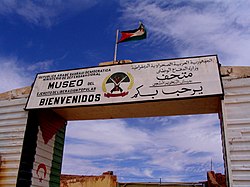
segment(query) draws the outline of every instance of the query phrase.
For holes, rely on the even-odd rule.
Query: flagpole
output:
[[[119,31],[117,28],[116,35],[116,40],[115,45],[114,58],[114,62],[118,61],[117,60],[117,55],[118,41],[118,37]]]

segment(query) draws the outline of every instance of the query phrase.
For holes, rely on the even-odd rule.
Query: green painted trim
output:
[[[66,126],[62,128],[56,133],[56,135],[55,140],[53,153],[53,157],[51,169],[50,178],[49,187],[60,187],[60,178],[61,172],[62,160],[64,144],[66,128]]]

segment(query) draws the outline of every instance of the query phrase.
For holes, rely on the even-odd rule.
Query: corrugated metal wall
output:
[[[20,166],[17,183],[18,187],[30,186],[35,187],[60,187],[60,177],[63,151],[66,121],[62,118],[52,111],[48,110],[43,110],[35,111],[37,110],[29,112],[26,130],[23,143],[22,155],[21,157]]]
[[[0,187],[12,187],[16,186],[17,177],[19,168],[20,161],[24,135],[26,127],[28,112],[24,111],[24,107],[27,99],[23,97],[23,99],[8,100],[0,101],[0,155],[1,159],[0,172]]]
[[[224,143],[227,160],[228,175],[230,184],[231,187],[250,187],[250,78],[244,78],[240,79],[224,79],[223,82],[224,87],[225,95],[224,101],[222,101],[223,116],[224,124],[223,128],[225,139]]]
[[[52,111],[48,110],[42,110],[38,114],[38,120],[35,122],[39,124],[38,130],[36,152],[32,170],[32,186],[37,187],[60,187],[60,179],[62,159],[63,150],[64,144],[66,121],[61,117],[57,114]]]
[[[51,169],[50,180],[50,186],[54,187],[55,186],[60,186],[60,180],[62,164],[63,152],[64,147],[65,137],[66,126],[62,127],[64,128],[60,128],[60,129],[56,135],[55,140],[54,152]]]
[[[28,112],[24,110],[27,99],[27,94],[20,94],[18,99],[11,96],[12,92],[8,92],[3,99],[3,94],[1,94],[0,107],[0,184],[1,187],[15,187],[42,186],[47,187],[51,186],[55,187],[60,185],[60,177],[64,142],[66,123],[66,121],[58,115],[52,111],[48,110],[30,111]]]

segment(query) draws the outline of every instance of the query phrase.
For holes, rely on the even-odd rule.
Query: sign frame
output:
[[[25,108],[27,110],[44,108],[45,109],[51,108],[54,109],[65,107],[86,107],[104,105],[112,105],[134,103],[162,101],[173,100],[198,98],[216,96],[221,97],[224,95],[223,88],[220,71],[220,66],[217,55],[208,55],[204,56],[187,57],[170,59],[156,60],[136,62],[135,63],[103,66],[97,66],[84,68],[80,68],[48,72],[38,73],[34,81],[31,92],[27,101]],[[113,86],[113,94],[110,85],[115,83],[115,81],[110,79],[115,79],[115,73],[112,74],[112,71],[109,71],[110,75],[105,77],[102,81],[102,91],[108,91],[101,94],[107,95],[105,97],[109,98],[113,102],[98,103],[98,102],[91,104],[86,105],[82,104],[72,105],[60,105],[56,106],[36,107],[30,107],[29,104],[34,96],[34,93],[38,94],[35,89],[37,80],[38,80],[39,76],[53,74],[64,74],[76,71],[100,70],[115,69],[123,69],[123,67],[134,67],[134,71],[145,68],[146,70],[146,65],[154,65],[164,63],[174,63],[186,61],[190,61],[199,59],[204,60],[205,59],[213,58],[215,61],[214,67],[216,71],[217,81],[217,88],[219,85],[220,92],[213,94],[199,95],[195,92],[202,91],[201,87],[192,89],[183,87],[174,92],[162,92],[166,94],[173,94],[180,95],[186,92],[194,93],[192,97],[183,96],[183,97],[160,98],[154,99],[153,97],[155,93],[148,94],[147,96],[153,98],[149,99],[120,101],[115,98],[124,98],[129,93],[125,92],[120,92],[125,88],[121,88]],[[163,84],[170,84],[168,81],[177,80],[183,80],[190,81],[188,83],[193,83],[192,80],[187,80],[194,75],[190,73],[194,66],[189,71],[189,73],[181,74],[166,74],[166,76],[158,76],[158,82],[156,82],[155,86],[161,86],[160,83],[164,86]],[[135,85],[133,75],[126,71],[121,71],[117,76],[123,77],[127,82],[126,87],[127,91]],[[82,86],[83,82],[81,81],[72,81],[74,82],[61,83],[61,88],[63,84],[65,87],[79,85],[78,87]],[[131,97],[146,96],[139,91],[141,84],[135,88],[134,86],[134,91]],[[56,85],[55,81],[53,84],[50,84],[50,87],[47,84],[47,88],[55,88]],[[158,69],[159,75],[161,72],[159,71],[165,71],[165,69]],[[77,80],[82,80],[81,78]],[[91,84],[90,82],[86,84]],[[99,99],[94,97],[94,99]],[[144,79],[145,77],[141,78]],[[174,86],[178,85],[173,85]]]

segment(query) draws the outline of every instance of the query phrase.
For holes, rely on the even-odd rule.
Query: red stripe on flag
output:
[[[121,32],[122,35],[120,40],[117,42],[119,43],[127,39],[128,38],[129,38],[135,33],[131,33]]]

